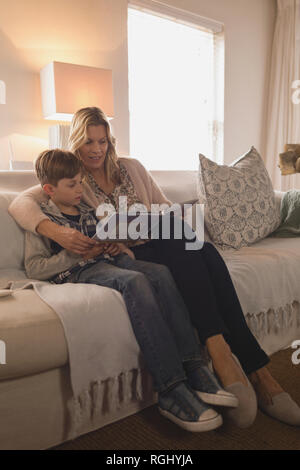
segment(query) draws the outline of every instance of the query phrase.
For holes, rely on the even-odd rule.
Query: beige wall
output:
[[[0,79],[5,80],[7,87],[7,105],[0,105],[0,169],[7,167],[7,152],[1,158],[1,151],[8,146],[3,141],[3,136],[14,134],[43,138],[47,147],[48,127],[53,123],[42,119],[41,101],[39,83],[39,72],[42,67],[53,60],[113,69],[115,113],[116,117],[113,121],[113,129],[118,141],[118,149],[121,154],[128,154],[129,148],[127,44],[127,0],[0,0]]]
[[[54,60],[113,69],[114,80],[115,119],[113,121],[113,129],[118,141],[118,152],[123,155],[129,153],[128,75],[127,58],[127,0],[0,0],[0,78],[6,82],[7,90],[7,105],[0,105],[0,169],[8,168],[8,153],[4,150],[3,139],[9,135],[18,136],[19,142],[22,136],[36,138],[31,151],[27,148],[28,139],[24,140],[24,158],[30,159],[38,148],[47,144],[49,122],[42,120],[39,81],[39,70],[49,62]],[[273,34],[276,6],[276,0],[163,0],[167,3],[225,23],[226,46],[225,55],[226,74],[225,79],[225,163],[229,163],[251,145],[261,148],[270,53]],[[17,158],[22,159],[19,150]]]

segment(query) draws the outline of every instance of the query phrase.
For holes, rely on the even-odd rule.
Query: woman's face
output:
[[[87,137],[83,145],[79,148],[80,156],[85,167],[87,171],[93,172],[93,171],[101,169],[103,167],[106,155],[108,148],[108,141],[107,136],[106,129],[104,125],[98,125],[96,126],[92,125],[87,127]]]

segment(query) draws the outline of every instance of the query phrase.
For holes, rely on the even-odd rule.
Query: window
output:
[[[131,3],[128,10],[129,95],[130,127],[130,154],[138,159],[150,170],[196,170],[198,166],[198,154],[202,153],[220,163],[223,161],[223,129],[224,83],[223,38],[222,31],[219,24],[217,33],[207,26],[199,25],[199,17],[180,10],[165,6],[162,11],[161,3],[148,0],[138,0]],[[156,11],[141,9],[145,4],[151,7],[160,6]],[[196,17],[197,23],[192,24]]]

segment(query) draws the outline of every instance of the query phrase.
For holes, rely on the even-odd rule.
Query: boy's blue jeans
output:
[[[193,360],[204,361],[204,353],[199,344],[189,318],[188,312],[169,269],[164,265],[131,259],[127,254],[120,254],[109,260],[103,260],[83,268],[76,274],[72,281],[78,283],[90,283],[112,288],[120,292],[123,296],[136,338],[142,352],[149,371],[152,375],[155,390],[160,393],[166,391],[175,384],[186,379],[183,363]]]

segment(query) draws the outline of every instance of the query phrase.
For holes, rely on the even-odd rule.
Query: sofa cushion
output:
[[[273,187],[263,161],[257,150],[253,147],[247,153],[228,166],[224,165],[219,165],[200,154],[199,159],[199,201],[205,203],[205,222],[211,238],[216,245],[223,249],[230,248],[239,249],[243,246],[248,246],[266,237],[277,228],[280,222],[280,214],[277,207]]]
[[[65,339],[63,327],[56,313],[44,302],[40,298],[31,288],[14,292],[13,295],[6,297],[0,297],[0,307],[1,335],[0,339],[5,342],[6,356],[6,364],[0,365],[0,380],[29,375],[61,366],[67,363],[68,357],[67,347]]]

